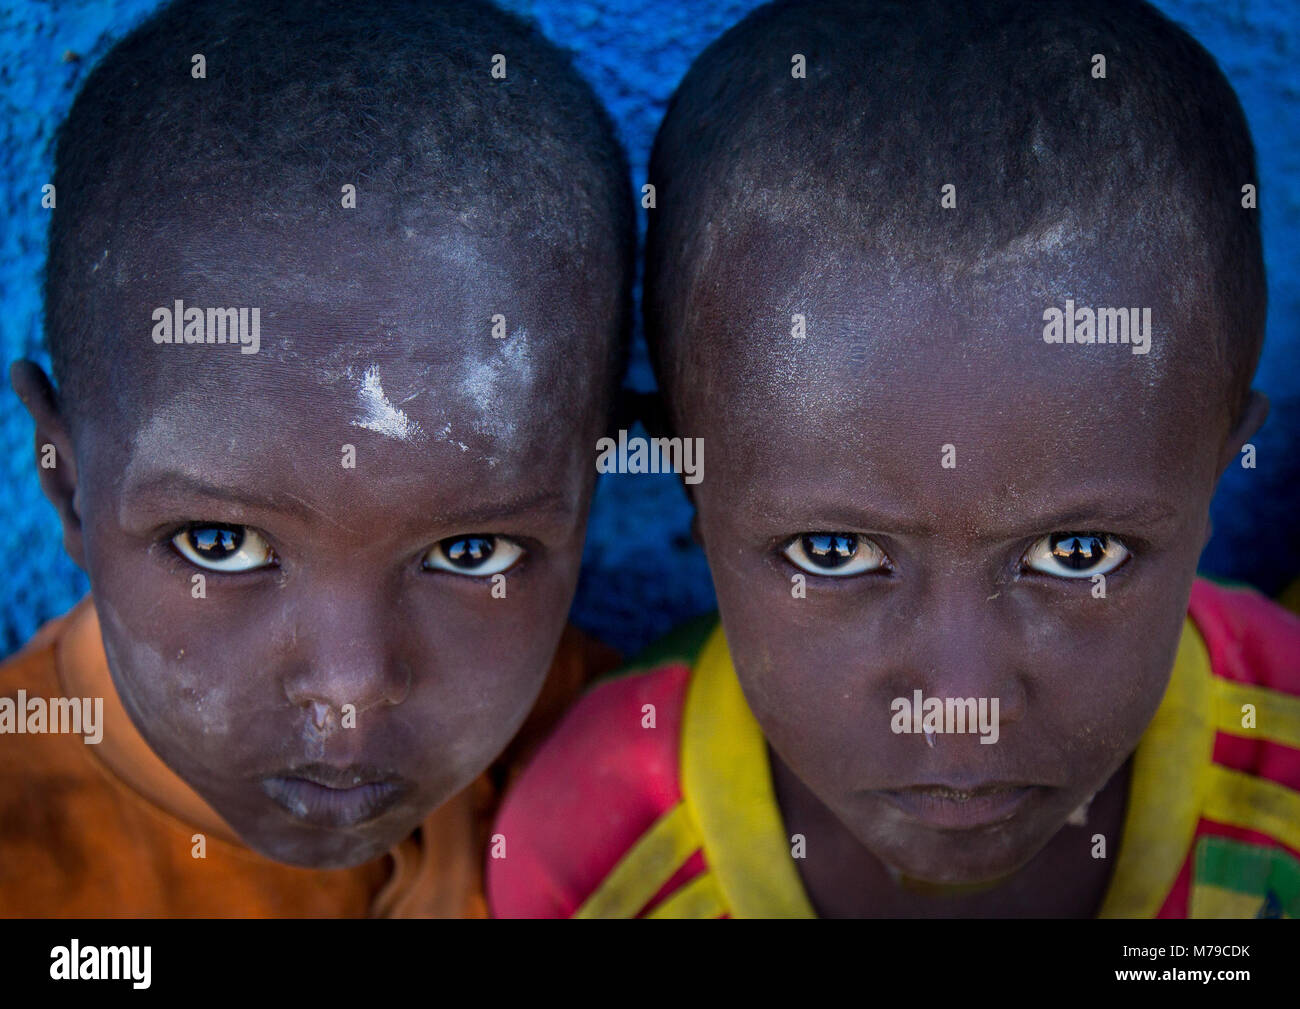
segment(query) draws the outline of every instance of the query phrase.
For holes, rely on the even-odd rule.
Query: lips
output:
[[[893,790],[881,790],[874,793],[892,804],[909,818],[934,828],[944,830],[972,830],[995,825],[1011,819],[1047,790],[1043,787],[1013,783],[983,783],[975,785],[928,784]]]
[[[336,828],[353,826],[379,817],[396,803],[409,789],[409,784],[394,774],[356,765],[341,768],[322,764],[310,764],[296,767],[261,779],[261,786],[270,799],[295,818],[319,826]]]

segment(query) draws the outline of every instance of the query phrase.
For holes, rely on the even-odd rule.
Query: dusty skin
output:
[[[1090,915],[1101,901],[1114,860],[1089,857],[1092,833],[1118,846],[1130,756],[1166,687],[1199,554],[1209,534],[1208,509],[1216,480],[1267,412],[1258,394],[1234,425],[1224,411],[1207,427],[1205,404],[1225,401],[1221,369],[1207,368],[1204,332],[1171,314],[1151,264],[1116,263],[1108,276],[1067,262],[1052,276],[1001,275],[963,292],[925,277],[873,277],[870,263],[783,251],[757,241],[731,250],[691,304],[689,325],[717,337],[696,343],[676,393],[675,427],[710,443],[709,476],[693,493],[732,654],[747,697],[769,741],[787,834],[804,833],[809,855],[797,865],[821,915]],[[1056,289],[1102,304],[1150,305],[1156,322],[1152,354],[1139,358],[1122,346],[1058,347],[1041,340],[1041,314]],[[889,732],[891,699],[916,690],[933,696],[1000,697],[1000,741],[985,747],[977,734],[943,736],[935,743]],[[1093,598],[1091,581],[1040,574],[1023,563],[1030,546],[1052,532],[1096,531],[1121,540],[1131,555],[1107,577],[1107,598]],[[792,598],[791,540],[812,531],[849,533],[880,548],[880,567],[849,578],[807,573],[807,598]],[[934,785],[1001,792],[960,825],[954,803],[896,795]],[[791,306],[807,314],[807,338],[790,339]],[[1085,829],[1065,825],[1069,815],[1093,796]],[[956,468],[942,468],[942,445],[955,445]],[[785,266],[833,263],[814,275]]]
[[[91,576],[114,682],[131,717],[155,751],[261,853],[285,862],[321,868],[356,864],[382,853],[482,771],[516,732],[542,684],[575,588],[593,475],[589,453],[603,421],[591,377],[604,375],[604,347],[592,353],[590,369],[571,366],[601,331],[603,307],[536,278],[537,264],[502,263],[454,232],[379,237],[360,223],[287,234],[226,232],[190,236],[190,246],[157,241],[143,267],[120,267],[119,342],[107,391],[92,402],[57,404],[47,377],[29,361],[14,366],[12,383],[37,422],[36,444],[54,443],[60,464],[41,473],[45,491],[60,513],[67,550]],[[178,297],[193,305],[261,306],[260,353],[245,356],[224,347],[154,345],[149,313]],[[236,573],[205,571],[206,599],[191,594],[197,567],[172,545],[178,530],[208,523],[238,528],[269,545],[274,564]],[[493,598],[489,578],[426,566],[430,551],[472,534],[523,549],[506,574],[506,598]],[[487,305],[511,320],[505,341],[491,338]],[[360,786],[346,804],[325,802],[323,786]],[[344,704],[356,707],[356,728],[341,727]],[[343,467],[343,445],[355,446],[355,470]],[[306,772],[321,783],[284,784]]]

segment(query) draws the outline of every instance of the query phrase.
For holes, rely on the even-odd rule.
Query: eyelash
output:
[[[474,534],[460,534],[438,540],[421,555],[421,566],[427,573],[441,573],[480,581],[510,572],[516,572],[526,563],[532,552],[530,545],[521,538],[498,533],[478,533]],[[438,564],[430,565],[429,560],[436,552],[442,555],[443,560],[451,560],[446,546],[482,540],[494,540],[483,568],[456,569]],[[496,558],[496,552],[506,547],[502,558]],[[496,567],[501,560],[505,560],[505,567]],[[513,549],[517,552],[511,557],[509,550]]]
[[[815,582],[823,592],[848,591],[854,587],[889,579],[894,573],[894,565],[884,537],[840,531],[829,532],[819,530],[781,538],[771,544],[771,554],[774,564],[788,574],[798,573]],[[789,555],[795,547],[802,547],[805,537],[827,537],[836,538],[851,537],[856,540],[857,548],[853,556],[844,562],[844,566],[849,566],[863,556],[864,545],[878,553],[879,567],[852,574],[830,574],[829,569],[817,570],[805,567]],[[834,544],[821,543],[823,548]]]
[[[1046,579],[1053,583],[1078,582],[1089,588],[1093,585],[1093,577],[1099,574],[1108,580],[1124,577],[1140,550],[1145,547],[1145,543],[1133,537],[1110,532],[1085,532],[1070,530],[1062,532],[1053,532],[1034,540],[1022,553],[1017,565],[1016,578],[1030,577]],[[1095,571],[1086,569],[1074,576],[1054,574],[1031,567],[1028,562],[1030,555],[1045,541],[1050,542],[1054,536],[1064,540],[1070,537],[1093,537],[1103,539],[1107,545],[1102,554],[1112,553],[1110,546],[1115,546],[1122,555],[1116,564],[1107,570]]]
[[[183,572],[231,576],[252,574],[259,571],[279,569],[280,561],[269,536],[253,526],[241,523],[191,521],[169,527],[158,538],[157,544],[167,561]],[[212,528],[230,528],[253,534],[265,543],[270,554],[270,563],[243,570],[224,570],[203,565],[186,556],[175,541],[184,534]],[[494,551],[506,545],[519,551],[499,573],[520,572],[537,551],[537,544],[526,538],[498,533],[460,534],[438,540],[420,554],[420,568],[426,574],[451,574],[464,579],[483,580],[491,576],[486,573],[474,573],[475,569],[456,570],[428,564],[428,558],[436,552],[447,558],[447,547],[463,541],[488,539],[496,541],[493,546]]]
[[[1015,578],[1031,577],[1045,579],[1053,583],[1077,582],[1091,587],[1093,574],[1103,574],[1107,579],[1124,577],[1139,554],[1145,551],[1147,542],[1138,537],[1110,532],[1095,533],[1070,530],[1056,531],[1034,538],[1022,547],[1015,563]],[[834,532],[819,530],[780,539],[771,545],[773,560],[783,568],[814,577],[830,591],[838,588],[834,583],[854,583],[867,577],[882,578],[894,575],[895,568],[889,552],[879,537],[856,533]],[[1053,537],[1088,536],[1101,538],[1107,545],[1115,544],[1124,555],[1110,570],[1084,573],[1073,577],[1046,572],[1029,566],[1030,554],[1041,544]],[[859,556],[864,542],[880,554],[880,567],[851,574],[833,574],[830,569],[814,570],[799,563],[789,555],[796,546],[804,547],[803,541],[809,537],[852,538],[858,544],[853,558]]]
[[[188,521],[171,527],[159,536],[158,545],[168,562],[172,563],[177,570],[190,573],[201,573],[207,577],[216,576],[233,577],[280,569],[280,560],[270,537],[257,527],[244,523],[212,521]],[[270,553],[270,564],[244,570],[223,570],[199,564],[187,557],[176,544],[175,540],[183,534],[210,528],[231,528],[254,534],[265,543]]]

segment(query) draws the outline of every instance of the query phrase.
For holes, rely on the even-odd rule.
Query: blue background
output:
[[[1215,533],[1201,564],[1204,572],[1251,583],[1275,594],[1300,571],[1297,435],[1300,425],[1300,287],[1300,145],[1295,127],[1300,98],[1300,19],[1295,0],[1164,0],[1157,4],[1214,53],[1243,101],[1259,153],[1260,197],[1271,298],[1268,336],[1257,383],[1273,401],[1272,418],[1257,438],[1258,469],[1230,468],[1213,506]],[[51,179],[53,134],[88,69],[116,40],[157,6],[156,0],[66,0],[62,2],[8,3],[0,15],[0,218],[0,358],[5,363],[26,355],[47,363],[41,347],[39,284],[47,223],[39,188]],[[703,556],[689,538],[690,509],[674,476],[612,475],[600,478],[573,619],[626,652],[640,647],[685,617],[713,607],[712,589]],[[649,148],[667,100],[690,63],[706,45],[758,4],[757,0],[681,0],[651,4],[605,0],[508,0],[502,6],[534,19],[547,36],[574,53],[575,63],[610,109],[629,154],[636,187],[645,181]],[[64,555],[55,513],[40,494],[33,461],[32,424],[5,380],[0,398],[0,585],[0,656],[17,648],[47,619],[64,611],[87,590],[87,580]],[[638,332],[627,384],[643,392],[654,386]]]

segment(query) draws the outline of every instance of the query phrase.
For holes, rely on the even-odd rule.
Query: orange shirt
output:
[[[0,666],[0,696],[15,698],[20,688],[32,697],[103,697],[102,741],[90,746],[77,733],[0,734],[0,916],[99,917],[486,917],[481,867],[499,789],[588,679],[614,666],[617,656],[572,627],[566,628],[542,694],[524,727],[492,769],[428,816],[419,829],[384,856],[349,869],[310,870],[273,861],[247,848],[214,810],[156,756],[131,722],[112,683],[92,602],[88,598],[63,617],[45,625],[22,652]],[[196,834],[205,835],[206,857],[195,858]]]

